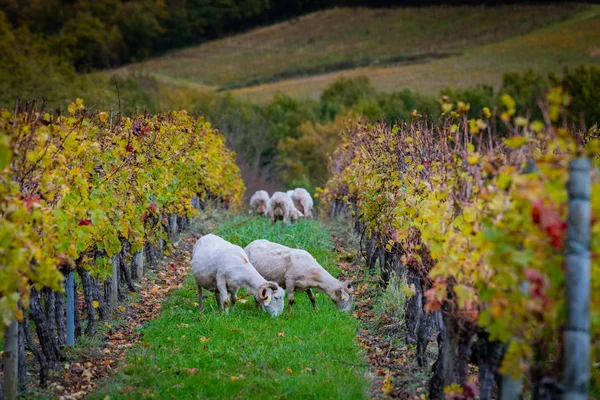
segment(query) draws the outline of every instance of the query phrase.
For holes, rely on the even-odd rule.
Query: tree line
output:
[[[316,10],[339,6],[425,6],[443,4],[467,4],[498,5],[507,1],[474,1],[464,0],[447,2],[437,1],[378,0],[374,2],[365,0],[246,0],[242,1],[220,0],[88,0],[0,0],[0,10],[5,16],[12,29],[22,29],[22,34],[33,34],[45,39],[49,48],[72,62],[76,69],[81,72],[111,67],[141,60],[172,49],[196,44],[261,25],[288,19]]]

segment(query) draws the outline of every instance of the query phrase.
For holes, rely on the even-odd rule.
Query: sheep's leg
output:
[[[285,210],[284,213],[283,219],[283,223],[284,225],[289,223],[290,214],[289,210]]]
[[[312,304],[314,309],[318,308],[317,307],[317,306],[314,294],[311,289],[312,288],[308,288],[306,292],[308,296],[310,301]]]
[[[230,293],[231,301],[231,307],[235,307],[237,299],[237,295],[238,289],[235,289],[235,290],[228,292]]]
[[[291,280],[287,281],[286,282],[286,288],[288,292],[288,303],[290,307],[292,307],[294,303],[294,282]]]
[[[220,282],[219,278],[217,278],[217,287],[218,291],[214,294],[216,294],[218,304],[220,309],[226,311],[228,303],[228,296],[229,294],[227,288],[226,283],[223,281]]]
[[[217,290],[215,293],[215,298],[219,309],[222,310],[223,308],[222,302],[221,299],[220,294]]]
[[[203,294],[202,289],[199,285],[198,287],[198,303],[200,312],[204,311],[203,310]]]

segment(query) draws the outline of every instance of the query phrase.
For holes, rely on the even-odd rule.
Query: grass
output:
[[[251,297],[246,293],[240,293],[248,302],[239,304],[227,314],[219,312],[213,296],[209,296],[202,315],[197,310],[197,295],[193,279],[189,276],[182,289],[174,293],[163,305],[160,315],[144,327],[142,343],[130,351],[122,371],[91,397],[96,399],[113,398],[217,398],[240,399],[289,398],[357,399],[364,398],[367,390],[366,365],[355,338],[358,321],[348,314],[338,312],[331,300],[322,293],[316,294],[319,310],[313,310],[306,295],[297,296],[293,311],[287,308],[279,318],[271,318],[265,313],[255,309]],[[304,221],[292,226],[272,225],[264,219],[240,217],[225,220],[214,232],[242,247],[259,237],[274,240],[283,244],[304,248],[332,272],[336,273],[335,260],[330,250],[332,244],[325,228],[315,221]]]
[[[382,65],[412,65],[417,68],[436,62],[444,62],[445,57],[455,57],[472,49],[530,33],[573,17],[587,6],[579,4],[542,6],[512,5],[493,7],[447,7],[373,9],[361,8],[339,8],[313,13],[290,21],[252,30],[246,33],[170,53],[162,57],[126,67],[127,71],[143,71],[165,81],[224,90],[288,79],[291,85],[265,85],[265,91],[295,89],[296,85],[293,78],[315,75],[318,83],[330,80],[317,74],[357,68],[377,74]],[[249,96],[260,92],[241,90],[236,93]],[[313,83],[311,91],[323,86]]]
[[[494,43],[470,47],[458,55],[409,65],[374,66],[293,79],[251,87],[244,88],[233,91],[238,97],[257,102],[263,102],[268,100],[278,92],[283,92],[289,95],[304,98],[317,98],[326,87],[341,76],[352,77],[362,75],[368,76],[379,91],[391,91],[407,88],[429,95],[438,95],[440,90],[446,87],[460,88],[471,87],[480,83],[500,87],[502,76],[505,72],[520,72],[527,68],[531,68],[540,73],[559,73],[565,68],[583,65],[600,65],[600,7],[596,6],[587,8],[564,21],[550,24],[526,34],[512,36]]]

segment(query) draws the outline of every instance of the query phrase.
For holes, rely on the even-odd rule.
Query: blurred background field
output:
[[[446,6],[426,1],[424,8],[405,1],[378,2],[379,7],[364,7],[368,2],[353,1],[259,2],[229,3],[214,1],[164,3],[141,0],[123,2],[116,0],[64,2],[60,0],[47,2],[2,0],[0,18],[0,105],[13,108],[15,99],[45,98],[48,110],[63,109],[78,96],[96,108],[130,113],[136,110],[152,112],[180,109],[203,116],[226,134],[230,146],[235,150],[249,193],[256,189],[303,186],[312,191],[326,179],[327,158],[338,142],[338,134],[350,122],[363,118],[393,122],[409,118],[412,111],[436,117],[441,111],[439,99],[442,94],[470,103],[473,114],[485,106],[494,109],[505,92],[514,97],[520,109],[535,106],[538,98],[553,84],[568,82],[580,117],[590,126],[597,121],[600,50],[600,6],[582,3],[530,4],[481,4],[466,1]]]

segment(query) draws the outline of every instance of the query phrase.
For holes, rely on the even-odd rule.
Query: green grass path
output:
[[[355,338],[358,321],[350,315],[338,312],[331,300],[323,293],[316,294],[319,310],[313,310],[305,294],[297,295],[293,311],[287,308],[279,318],[271,318],[265,313],[254,308],[252,296],[242,292],[239,294],[248,302],[240,303],[227,314],[219,313],[213,296],[209,296],[202,314],[198,311],[196,289],[191,274],[185,281],[184,288],[174,293],[163,305],[160,315],[144,327],[142,341],[129,352],[123,369],[91,398],[103,399],[108,395],[111,399],[124,398],[200,398],[255,399],[275,398],[290,399],[365,399],[368,382],[366,376],[367,367]],[[254,219],[244,222],[247,217],[233,217],[220,224],[215,233],[243,247],[255,239],[263,238],[307,250],[334,275],[338,273],[329,233],[325,227],[314,221],[304,221],[292,226],[272,225],[264,219]]]

